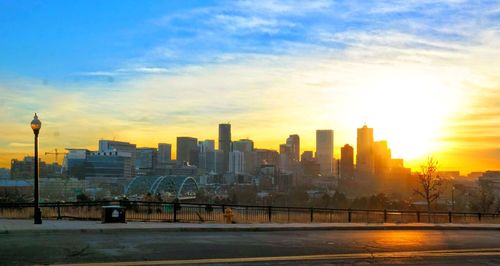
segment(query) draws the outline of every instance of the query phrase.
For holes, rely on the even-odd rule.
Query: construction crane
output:
[[[45,155],[55,155],[55,162],[58,163],[58,155],[63,155],[68,153],[62,152],[58,152],[57,148],[53,150],[55,151],[53,152],[45,152]]]

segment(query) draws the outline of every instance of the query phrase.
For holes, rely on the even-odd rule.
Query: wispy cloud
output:
[[[13,147],[33,147],[33,144],[31,143],[23,143],[13,142],[8,144],[10,145],[8,146]]]
[[[377,138],[387,138],[395,154],[418,159],[414,150],[443,148],[453,158],[481,143],[475,151],[483,154],[489,163],[481,167],[489,167],[499,162],[490,155],[498,154],[484,146],[498,147],[498,127],[493,126],[498,120],[500,69],[500,21],[494,14],[499,10],[499,3],[483,2],[477,4],[461,1],[399,1],[381,2],[347,1],[229,1],[215,6],[182,10],[145,21],[149,31],[137,31],[137,39],[155,36],[154,40],[134,51],[130,56],[107,67],[78,72],[74,75],[86,80],[107,82],[82,82],[39,85],[28,78],[0,85],[0,122],[12,126],[0,128],[0,154],[12,149],[20,154],[26,149],[22,145],[32,134],[27,126],[34,110],[39,111],[44,122],[44,149],[71,147],[95,147],[98,138],[114,138],[137,142],[141,146],[154,145],[158,142],[175,142],[176,135],[195,135],[201,138],[214,138],[217,122],[233,121],[236,137],[251,137],[260,145],[272,148],[291,132],[302,135],[304,149],[313,149],[314,129],[329,127],[336,129],[336,147],[344,143],[355,144],[354,129],[364,122],[375,127]],[[417,140],[430,144],[425,147],[409,146]]]
[[[254,32],[261,32],[265,33],[274,34],[282,31],[286,27],[291,28],[295,25],[290,22],[284,22],[274,19],[253,16],[249,17],[221,14],[219,14],[214,16],[211,22],[215,26],[221,26],[230,32],[238,34],[243,34],[247,31]]]

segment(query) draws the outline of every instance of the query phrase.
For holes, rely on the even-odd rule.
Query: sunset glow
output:
[[[173,7],[158,3],[157,11],[133,15],[135,19],[121,20],[121,12],[101,14],[95,27],[78,33],[78,26],[84,19],[67,13],[57,15],[64,23],[59,23],[50,15],[21,15],[22,5],[11,2],[0,4],[0,16],[15,16],[40,26],[29,28],[11,21],[1,28],[0,59],[0,167],[9,167],[11,158],[20,158],[31,153],[32,133],[28,124],[35,111],[45,123],[41,135],[41,152],[70,147],[96,149],[98,140],[103,138],[134,142],[140,147],[154,146],[159,142],[175,143],[176,136],[193,136],[199,139],[217,139],[217,123],[231,121],[234,139],[251,137],[259,148],[277,148],[289,134],[300,134],[302,150],[314,150],[315,129],[330,128],[335,130],[335,158],[339,157],[340,147],[347,143],[356,146],[356,129],[365,123],[374,128],[376,140],[387,140],[395,158],[403,158],[413,169],[430,154],[437,155],[443,168],[466,172],[500,168],[500,27],[498,4],[470,5],[457,0],[441,3],[385,4],[354,4],[313,1],[296,14],[288,2],[270,5],[242,1],[211,6]],[[63,31],[59,41],[31,38],[37,27],[45,27],[48,36]],[[348,18],[342,15],[349,12],[358,14]],[[49,4],[41,4],[36,8],[47,9]],[[353,18],[369,16],[371,21]],[[53,155],[41,158],[52,162]],[[437,20],[439,14],[451,14]],[[13,58],[13,50],[22,55]]]

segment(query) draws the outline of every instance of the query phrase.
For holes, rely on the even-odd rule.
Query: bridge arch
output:
[[[193,177],[189,176],[170,175],[168,176],[138,176],[132,179],[126,187],[124,193],[126,196],[143,196],[149,193],[153,194],[162,193],[168,193],[175,196],[175,198],[182,199],[194,199],[198,190],[198,185],[196,181]]]

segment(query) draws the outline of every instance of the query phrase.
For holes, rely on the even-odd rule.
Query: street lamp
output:
[[[42,224],[41,211],[39,205],[39,172],[38,149],[38,137],[42,122],[38,118],[37,114],[35,112],[34,118],[31,122],[31,127],[34,133],[34,189],[34,224]]]
[[[452,198],[452,213],[454,210],[454,195],[455,187],[453,184],[452,189],[451,193],[452,192],[451,194]]]

